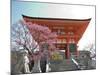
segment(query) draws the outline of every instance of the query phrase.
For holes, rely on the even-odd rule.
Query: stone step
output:
[[[51,69],[53,72],[56,71],[63,71],[76,70],[78,69],[76,65],[75,65],[71,59],[67,59],[66,61],[66,59],[61,62],[62,63],[56,64],[51,64]]]

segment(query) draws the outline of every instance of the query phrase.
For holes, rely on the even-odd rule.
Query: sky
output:
[[[79,47],[77,48],[80,50],[84,49],[84,46],[85,48],[88,44],[95,43],[95,8],[94,6],[78,5],[62,4],[56,4],[52,3],[54,4],[47,3],[31,2],[20,1],[16,0],[12,0],[11,12],[12,24],[16,23],[18,20],[22,19],[22,14],[25,15],[35,17],[40,17],[55,18],[59,18],[74,19],[85,19],[92,18],[85,32],[84,33],[83,37],[81,38],[78,44]]]

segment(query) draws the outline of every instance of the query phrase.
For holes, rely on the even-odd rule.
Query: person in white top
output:
[[[29,67],[29,63],[28,52],[27,50],[24,50],[23,59],[24,57],[24,69],[25,73],[30,73]]]

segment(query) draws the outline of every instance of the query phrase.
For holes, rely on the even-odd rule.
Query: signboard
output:
[[[69,43],[69,48],[70,52],[76,52],[76,44],[75,43],[71,43],[70,45]]]

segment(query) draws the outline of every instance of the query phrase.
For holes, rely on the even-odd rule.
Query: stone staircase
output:
[[[63,56],[63,60],[57,63],[52,63],[50,64],[51,72],[66,71],[69,71],[78,70],[78,66],[73,62],[71,58],[67,59],[65,59],[65,56],[63,52],[59,53]]]
[[[65,71],[69,71],[78,70],[77,64],[76,66],[75,63],[70,59],[66,59],[64,60],[58,64],[52,64],[50,65],[51,69],[51,73],[52,72]]]
[[[60,65],[60,70],[63,71],[67,71],[78,70],[78,69],[77,65],[70,59],[66,59],[68,60],[63,60],[63,61]]]

